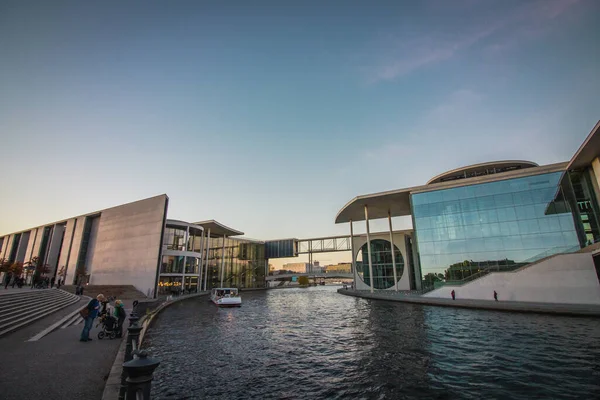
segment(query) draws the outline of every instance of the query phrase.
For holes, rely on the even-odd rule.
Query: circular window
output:
[[[394,278],[391,249],[391,242],[381,239],[370,240],[371,250],[371,255],[374,289],[388,289],[394,286]],[[366,242],[361,248],[358,253],[356,264],[356,269],[358,274],[365,284],[371,286],[371,281],[369,272],[368,253]],[[401,253],[397,246],[394,245],[395,260],[396,266],[396,271],[398,282],[401,278],[404,270],[404,261]]]

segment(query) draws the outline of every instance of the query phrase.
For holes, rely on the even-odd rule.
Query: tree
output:
[[[299,285],[304,286],[308,286],[309,284],[309,278],[306,276],[300,276],[299,275],[298,280]]]
[[[37,266],[39,261],[39,257],[32,257],[30,260],[24,263],[24,267],[26,275],[26,282],[29,277],[35,270]]]
[[[10,269],[9,269],[13,276],[18,277],[20,277],[22,273],[24,268],[23,263],[19,262],[14,262],[11,266],[10,264]]]
[[[8,272],[10,269],[11,264],[7,259],[3,258],[1,259],[0,260],[0,272]]]

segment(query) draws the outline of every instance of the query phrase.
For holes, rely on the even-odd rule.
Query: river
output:
[[[406,398],[465,399],[596,398],[600,395],[600,319],[448,308],[359,299],[338,294],[335,287],[306,288],[242,292],[243,307],[235,309],[217,309],[205,296],[173,304],[159,315],[146,337],[145,348],[161,361],[153,382],[152,399],[397,399]]]

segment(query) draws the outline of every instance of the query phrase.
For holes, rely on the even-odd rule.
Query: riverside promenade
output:
[[[405,292],[383,291],[371,293],[368,291],[362,291],[347,289],[338,289],[338,293],[345,295],[370,299],[437,306],[503,311],[530,313],[541,313],[561,315],[579,316],[600,317],[600,305],[584,304],[544,303],[530,302],[504,301],[460,299],[431,298]]]
[[[122,340],[96,339],[100,328],[96,327],[97,319],[89,336],[94,339],[90,342],[80,342],[79,339],[83,324],[77,323],[62,328],[64,323],[43,337],[39,335],[88,303],[89,297],[83,297],[79,302],[39,320],[25,327],[0,338],[0,356],[2,360],[2,372],[0,376],[0,397],[4,400],[41,399],[48,400],[71,399],[101,399],[106,380]],[[131,300],[124,300],[126,309],[131,310]],[[96,296],[96,293],[88,292],[89,296]],[[29,341],[37,336],[37,340]]]

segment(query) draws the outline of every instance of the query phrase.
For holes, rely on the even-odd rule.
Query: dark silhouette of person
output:
[[[452,300],[455,300],[455,292],[453,289],[451,292]]]
[[[493,291],[495,301],[498,301],[498,295],[496,291],[494,289],[494,293]]]

